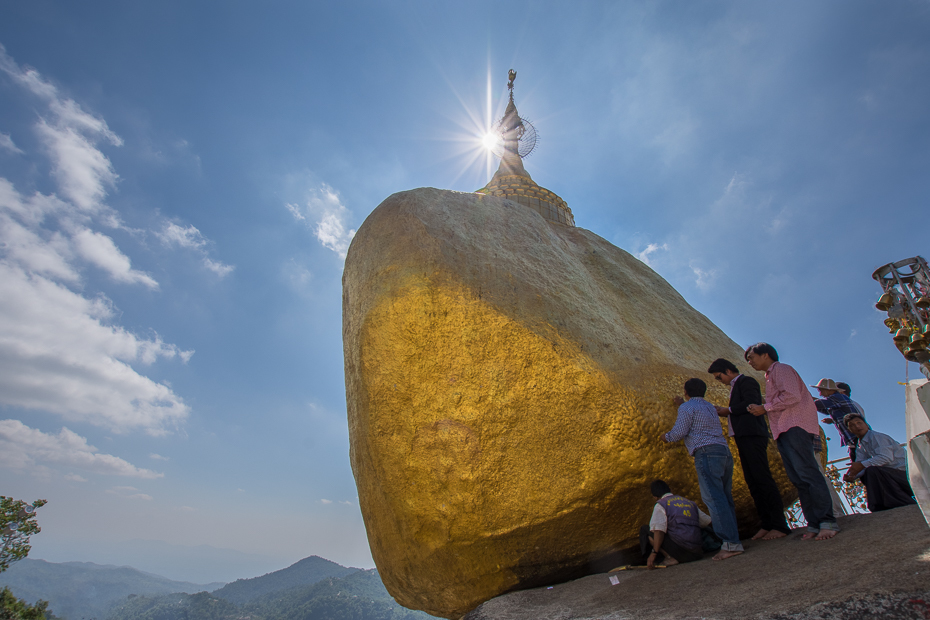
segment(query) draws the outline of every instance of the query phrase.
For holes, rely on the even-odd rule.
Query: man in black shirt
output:
[[[744,476],[761,522],[761,528],[751,539],[770,540],[786,536],[791,531],[785,518],[783,505],[779,490],[770,472],[768,457],[769,431],[765,416],[755,416],[746,409],[750,405],[761,405],[763,401],[759,384],[754,378],[740,374],[735,365],[726,359],[716,359],[707,370],[719,382],[730,387],[729,407],[716,407],[719,416],[728,418],[728,425],[736,443]]]

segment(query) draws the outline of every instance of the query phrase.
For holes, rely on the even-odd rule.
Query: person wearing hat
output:
[[[859,413],[850,413],[845,417],[844,424],[860,441],[857,457],[844,476],[847,481],[858,479],[865,485],[867,497],[867,507],[871,513],[916,503],[906,474],[906,453],[903,447],[889,435],[872,430]]]
[[[825,424],[830,424],[835,426],[840,436],[841,446],[847,446],[851,462],[855,461],[858,438],[848,430],[844,422],[845,416],[851,413],[856,413],[865,416],[860,406],[849,398],[846,394],[842,393],[833,379],[823,378],[816,385],[810,386],[817,389],[821,397],[814,400],[818,411],[829,416],[820,420]]]

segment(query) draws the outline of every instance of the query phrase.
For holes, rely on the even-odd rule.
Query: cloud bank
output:
[[[48,434],[29,427],[17,420],[0,420],[0,464],[16,469],[24,469],[32,467],[38,463],[49,463],[82,470],[86,472],[149,479],[162,478],[163,474],[137,467],[116,456],[100,453],[97,448],[88,444],[87,440],[67,428],[62,428],[58,434]],[[65,479],[78,482],[87,481],[82,477],[69,472]]]
[[[122,141],[103,120],[84,110],[33,69],[21,67],[0,47],[0,71],[39,103],[33,128],[49,162],[56,194],[21,193],[10,180],[0,177],[0,405],[49,412],[70,421],[94,424],[120,433],[138,428],[156,436],[167,432],[187,418],[190,409],[172,389],[141,374],[133,365],[151,365],[160,359],[186,362],[194,353],[165,342],[155,333],[145,337],[133,334],[115,323],[118,313],[105,295],[84,293],[86,269],[100,270],[112,284],[158,291],[159,283],[150,275],[136,268],[110,235],[99,229],[122,229],[119,215],[103,202],[120,178],[98,144],[120,146]],[[7,151],[21,152],[7,135],[0,143]],[[30,456],[51,459],[53,450],[35,450]],[[60,435],[58,441],[73,447],[75,437]],[[95,463],[107,461],[106,454],[92,458]],[[222,272],[226,267],[217,263],[214,271]],[[82,454],[92,454],[94,449],[84,448]]]

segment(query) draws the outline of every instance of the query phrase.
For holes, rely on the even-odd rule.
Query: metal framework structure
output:
[[[926,260],[921,255],[879,267],[871,276],[881,285],[883,292],[876,304],[876,308],[887,313],[888,317],[884,322],[891,331],[895,345],[907,360],[919,363],[923,374],[930,378],[930,291],[930,269]]]
[[[867,508],[865,487],[859,480],[845,481],[842,476],[851,464],[848,457],[827,461],[826,474],[827,478],[847,506],[849,514],[864,514],[869,512]],[[801,508],[800,501],[797,501],[784,512],[790,528],[797,528],[807,525]]]

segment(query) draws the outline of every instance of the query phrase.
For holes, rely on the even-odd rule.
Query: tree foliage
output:
[[[47,500],[37,500],[32,504],[5,496],[0,496],[0,539],[2,539],[2,551],[0,551],[0,572],[5,571],[11,563],[26,557],[31,548],[28,537],[41,531],[35,517],[35,510],[46,504]]]
[[[47,611],[48,602],[44,601],[39,601],[34,605],[30,605],[24,601],[16,598],[8,588],[4,587],[0,592],[0,620],[51,620],[56,617]]]

